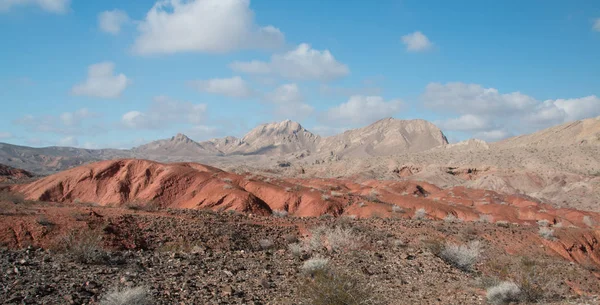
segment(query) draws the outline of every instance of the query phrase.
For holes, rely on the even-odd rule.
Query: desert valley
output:
[[[241,0],[0,0],[0,304],[89,305],[523,305],[600,305],[600,0],[482,1],[379,0],[375,1]]]
[[[291,120],[258,126],[241,139],[230,137],[197,143],[182,134],[127,150],[91,150],[60,147],[32,148],[1,144],[2,182],[2,212],[0,220],[0,241],[5,247],[4,299],[10,303],[30,300],[75,303],[101,301],[104,293],[118,282],[125,287],[146,287],[157,304],[237,303],[392,304],[401,299],[403,304],[481,304],[495,300],[487,286],[515,282],[519,291],[495,298],[552,304],[596,302],[600,285],[600,208],[598,204],[600,175],[600,118],[574,122],[494,143],[475,139],[449,145],[442,131],[429,121],[389,119],[322,139]],[[354,303],[343,298],[364,298],[364,303]],[[321,303],[316,298],[335,298]]]

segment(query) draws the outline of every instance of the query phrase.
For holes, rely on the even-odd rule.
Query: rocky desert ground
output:
[[[45,177],[28,178],[32,174],[7,168],[1,194],[0,237],[2,255],[1,300],[8,304],[506,304],[510,303],[573,304],[596,304],[599,300],[600,286],[599,213],[556,207],[524,195],[512,195],[460,186],[441,188],[423,181],[325,178],[292,178],[232,173],[197,163],[164,163],[135,159],[117,159],[88,164]]]

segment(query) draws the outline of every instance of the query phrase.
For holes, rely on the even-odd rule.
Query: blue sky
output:
[[[3,43],[0,64],[0,100],[4,106],[0,123],[0,142],[34,146],[62,145],[93,148],[112,147],[126,148],[182,132],[197,140],[228,135],[241,136],[257,124],[288,119],[299,121],[309,130],[324,135],[363,126],[390,115],[400,119],[422,118],[436,123],[454,142],[474,137],[492,141],[578,119],[600,116],[600,1],[483,1],[479,0],[447,1],[341,1],[209,0],[166,1],[0,0],[0,39]]]

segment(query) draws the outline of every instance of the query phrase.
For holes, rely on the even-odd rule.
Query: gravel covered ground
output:
[[[38,204],[31,204],[1,215],[0,282],[0,304],[130,304],[108,302],[109,295],[124,297],[113,292],[136,291],[151,304],[362,304],[318,300],[316,296],[340,281],[344,281],[338,288],[365,300],[364,304],[486,304],[486,288],[506,279],[518,280],[525,277],[538,280],[537,287],[543,290],[537,300],[544,304],[597,304],[600,287],[596,267],[575,265],[545,251],[539,245],[518,245],[510,248],[517,252],[509,255],[505,246],[512,241],[534,233],[532,228],[515,227],[503,228],[492,224],[384,219],[355,220],[347,218],[281,218],[187,210],[145,211],[110,208]],[[461,268],[439,255],[447,241],[465,245],[472,240],[479,240],[482,245],[472,266]],[[316,258],[327,263],[325,268],[316,270],[304,266]],[[533,260],[524,261],[523,255],[528,253]],[[533,265],[534,273],[522,272]]]

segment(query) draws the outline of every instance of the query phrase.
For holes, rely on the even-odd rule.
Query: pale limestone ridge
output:
[[[448,144],[447,139],[439,128],[430,122],[423,120],[400,120],[391,118],[387,118],[378,121],[366,127],[357,129],[349,130],[341,134],[324,138],[317,150],[324,153],[329,152],[339,155],[343,155],[355,157],[392,155],[400,153],[424,151],[439,146]]]

